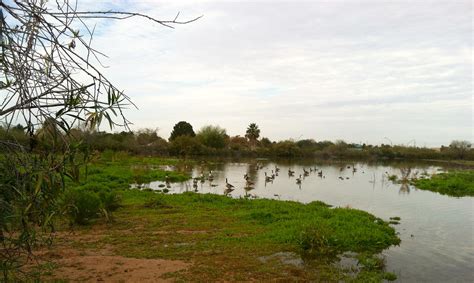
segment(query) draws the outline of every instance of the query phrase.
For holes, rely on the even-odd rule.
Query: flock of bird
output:
[[[298,174],[293,170],[289,168],[287,173],[289,178],[297,176],[295,179],[295,183],[300,187],[306,177],[307,177],[311,174],[315,174],[322,179],[326,178],[322,170],[315,167],[310,167],[306,168],[302,168],[303,171]],[[203,183],[209,181],[211,187],[215,187],[219,185],[213,183],[215,176],[212,170],[205,174],[202,171],[201,174],[193,178],[193,188],[197,191],[198,187],[198,183]],[[264,177],[265,185],[268,183],[273,183],[277,177],[281,174],[279,166],[275,166],[269,174],[266,170],[264,173]],[[249,173],[245,173],[243,177],[245,181],[244,189],[247,193],[255,188],[255,183],[250,176]],[[228,178],[225,178],[225,184],[224,195],[228,195],[235,190],[235,186],[233,184],[229,183]],[[352,169],[353,175],[358,169],[354,166],[345,166],[340,168],[340,173],[346,169]],[[255,168],[256,171],[264,169],[264,165],[257,164]],[[349,179],[349,177],[345,177],[339,176],[339,180]]]

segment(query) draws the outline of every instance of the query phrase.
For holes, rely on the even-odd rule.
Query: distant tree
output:
[[[257,124],[255,123],[251,123],[247,128],[245,137],[249,139],[250,142],[255,143],[259,137],[260,135],[260,130]]]
[[[324,148],[325,153],[329,155],[329,156],[340,157],[344,156],[348,149],[349,148],[347,143],[345,141],[341,140],[336,140],[335,143]]]
[[[218,126],[207,125],[200,129],[197,135],[198,140],[204,145],[210,147],[218,149],[224,148],[226,144],[227,137],[226,130]]]
[[[52,152],[56,152],[63,149],[62,147],[64,144],[64,135],[57,123],[53,118],[47,118],[43,123],[41,128],[36,131],[35,138],[39,143],[40,148],[47,151]],[[34,149],[37,150],[37,148]]]
[[[290,140],[285,140],[287,141],[282,141],[278,142],[273,146],[272,150],[274,155],[281,157],[292,157],[301,156],[301,150],[294,141]]]
[[[14,130],[21,131],[23,132],[25,128],[25,127],[20,124],[18,124],[12,128]]]
[[[170,143],[169,150],[170,154],[175,155],[197,155],[202,153],[202,149],[203,147],[198,141],[195,137],[188,136],[186,135],[182,135],[184,136],[179,136],[174,139]]]
[[[176,138],[180,136],[186,136],[195,137],[196,135],[193,129],[192,125],[185,121],[181,121],[174,125],[174,126],[170,136],[169,141],[173,141]]]
[[[467,154],[471,149],[472,145],[471,142],[467,141],[457,140],[453,140],[449,146],[450,149],[455,153],[458,158],[463,159],[464,159]]]
[[[332,145],[334,145],[334,143],[330,141],[319,141],[321,142],[317,142],[317,148],[318,150],[322,150]]]
[[[301,140],[300,139],[297,143],[296,141],[297,146],[301,148],[312,148],[316,146],[317,145],[314,139],[305,139]]]
[[[263,137],[260,142],[261,146],[266,147],[270,147],[272,145],[272,141],[268,138],[267,137]]]
[[[155,129],[144,128],[146,129],[141,129],[135,132],[134,133],[138,145],[149,145],[155,141],[160,139],[160,138],[157,133],[157,130]]]
[[[248,149],[249,142],[248,142],[246,138],[239,136],[234,136],[229,139],[229,147],[233,150],[243,150]]]

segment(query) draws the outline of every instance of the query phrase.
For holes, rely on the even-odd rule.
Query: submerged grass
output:
[[[474,196],[474,171],[470,170],[471,171],[457,171],[437,174],[428,179],[419,179],[414,181],[414,185],[418,188],[423,190],[427,190],[437,192],[441,194],[458,197],[469,196]]]
[[[184,166],[182,161],[175,159],[168,159],[152,157],[144,157],[130,156],[125,153],[104,153],[94,163],[88,166],[87,170],[83,169],[81,182],[68,184],[69,187],[81,187],[90,188],[94,190],[98,188],[121,189],[128,188],[131,183],[141,184],[153,181],[165,181],[167,176],[170,182],[178,182],[190,179],[189,175],[185,172],[173,170],[165,170],[162,166]]]

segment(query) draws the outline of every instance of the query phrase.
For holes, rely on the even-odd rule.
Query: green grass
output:
[[[187,180],[191,177],[185,172],[171,171],[164,170],[161,166],[167,166],[172,165],[178,168],[186,166],[182,161],[175,159],[168,159],[152,157],[144,157],[130,156],[124,153],[115,153],[111,154],[102,154],[99,159],[87,167],[87,171],[83,167],[81,174],[81,181],[77,183],[68,182],[68,187],[80,187],[90,189],[97,191],[97,188],[121,189],[128,188],[130,184],[136,183],[141,184],[156,181],[164,181],[167,175],[171,182],[178,182]]]
[[[423,190],[427,190],[437,192],[441,194],[458,197],[469,196],[474,196],[474,171],[455,171],[453,172],[443,173],[432,176],[430,179],[419,179],[414,181],[414,185],[418,188]]]
[[[393,278],[392,274],[385,272],[376,255],[386,248],[401,243],[394,229],[386,222],[366,212],[348,208],[333,208],[321,202],[303,203],[261,199],[235,199],[218,195],[189,193],[168,195],[148,190],[128,189],[130,184],[164,179],[166,174],[174,181],[188,180],[189,176],[185,171],[165,171],[158,166],[173,164],[178,168],[185,167],[180,161],[155,158],[132,157],[127,155],[115,156],[103,156],[89,167],[87,179],[83,178],[80,183],[68,183],[69,187],[97,192],[112,191],[121,195],[122,206],[112,214],[114,221],[108,222],[103,219],[96,219],[89,225],[76,227],[74,231],[86,236],[90,233],[100,236],[93,241],[67,240],[61,244],[77,249],[110,249],[117,255],[136,258],[157,258],[183,260],[191,263],[191,267],[184,271],[168,274],[167,277],[180,281],[215,281],[224,279],[232,281],[259,280],[361,281],[379,282],[385,278]],[[360,259],[362,270],[355,278],[332,264],[340,254],[350,251],[363,255]],[[258,258],[270,256],[280,252],[291,252],[305,260],[304,266],[298,267],[285,264],[276,259],[263,262]]]
[[[233,199],[217,195],[188,193],[177,195],[169,195],[132,191],[123,191],[125,205],[130,203],[141,204],[155,198],[159,198],[161,206],[166,206],[184,213],[189,213],[189,217],[207,217],[213,211],[224,218],[237,219],[241,222],[266,231],[252,237],[253,240],[260,242],[264,241],[295,244],[299,242],[303,229],[310,227],[328,227],[330,231],[327,236],[329,245],[338,251],[370,252],[377,253],[393,244],[399,243],[394,230],[388,226],[386,222],[364,211],[344,208],[331,208],[321,202],[313,202],[306,205],[295,202],[260,199],[255,200],[239,199]],[[141,210],[142,213],[148,210]],[[225,236],[226,241],[230,240]]]
[[[359,210],[344,208],[332,208],[321,202],[303,204],[295,202],[259,199],[255,200],[235,199],[217,195],[188,193],[171,195],[135,190],[122,190],[123,207],[114,214],[115,222],[108,225],[103,237],[94,243],[73,242],[76,248],[93,248],[112,247],[116,254],[128,257],[141,258],[159,258],[185,260],[193,263],[191,268],[184,272],[169,275],[176,279],[205,281],[226,278],[230,280],[245,280],[249,278],[263,280],[291,278],[305,280],[353,280],[357,281],[361,278],[351,278],[329,263],[337,259],[336,255],[348,251],[358,252],[369,258],[392,245],[401,243],[394,230],[382,220],[368,213]],[[313,267],[300,269],[285,265],[276,260],[266,263],[260,262],[259,257],[271,255],[281,251],[292,252],[302,256]],[[360,276],[373,278],[376,283],[386,273],[381,269],[372,268],[362,271]],[[83,227],[85,234],[91,228]]]

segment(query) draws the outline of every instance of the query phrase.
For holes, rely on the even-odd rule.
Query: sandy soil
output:
[[[98,250],[82,250],[72,249],[63,245],[59,245],[50,249],[39,251],[36,255],[41,263],[52,262],[57,266],[51,276],[46,276],[45,280],[63,279],[72,281],[91,282],[168,282],[173,280],[162,278],[166,273],[179,271],[187,268],[191,265],[183,261],[176,260],[154,259],[142,259],[130,258],[114,255],[109,247],[104,247]],[[92,240],[100,235],[89,235],[86,237],[81,237],[82,241]]]

